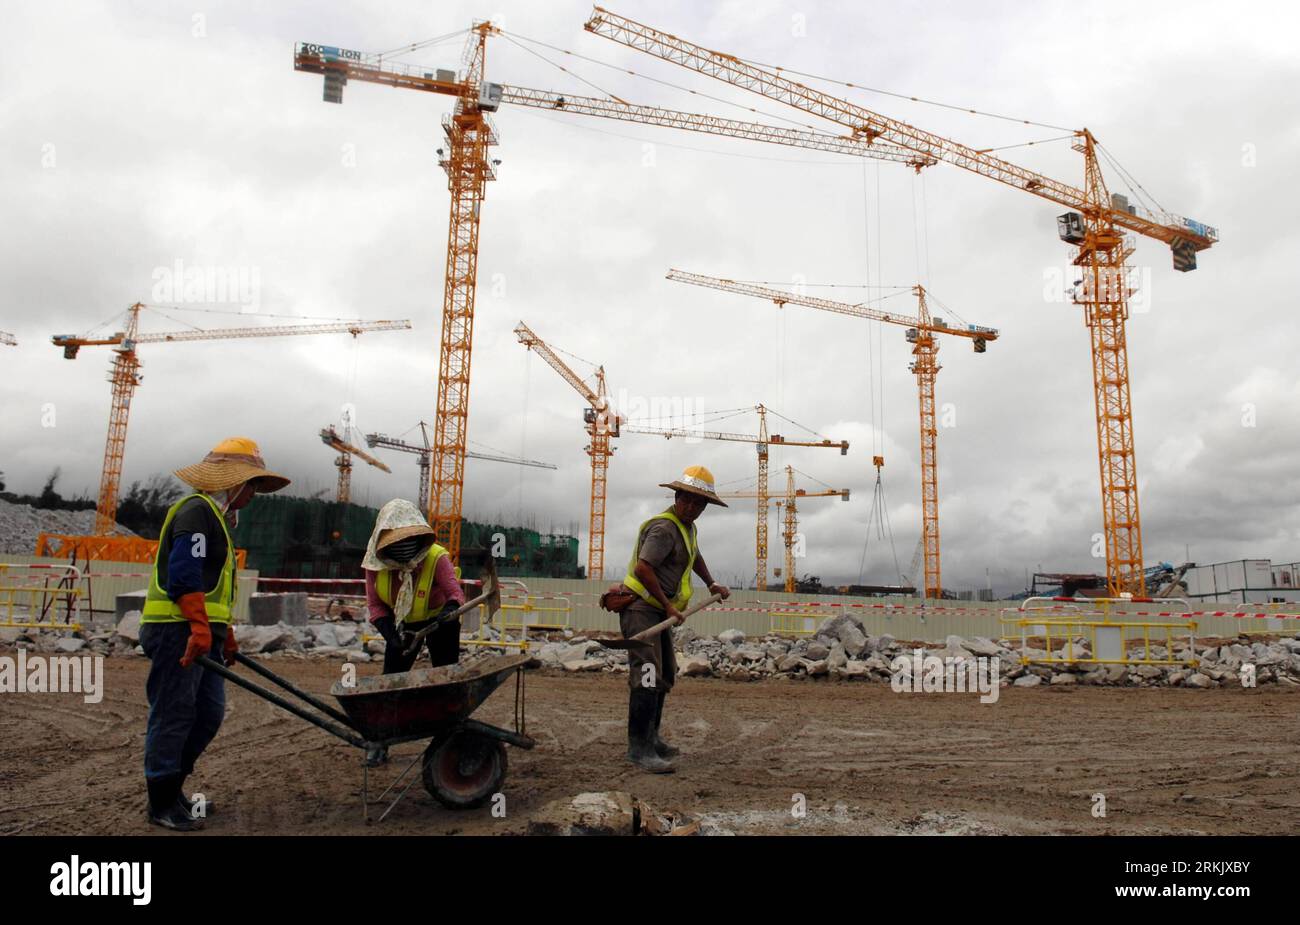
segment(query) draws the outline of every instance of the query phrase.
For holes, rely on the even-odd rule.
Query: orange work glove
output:
[[[180,597],[177,601],[183,615],[189,623],[190,634],[185,651],[179,663],[184,667],[190,667],[198,656],[210,654],[212,639],[205,606],[205,599],[202,592],[191,592]]]
[[[227,666],[234,666],[236,662],[235,656],[238,651],[238,646],[232,624],[228,624],[226,634],[223,645],[223,657],[224,661]]]

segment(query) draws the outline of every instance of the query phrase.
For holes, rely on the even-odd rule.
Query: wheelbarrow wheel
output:
[[[507,772],[507,758],[504,743],[479,734],[461,729],[430,743],[423,764],[423,783],[428,793],[446,807],[456,809],[467,809],[481,806],[494,794],[499,792]]]

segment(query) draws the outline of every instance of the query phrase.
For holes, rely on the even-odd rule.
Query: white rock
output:
[[[568,661],[563,663],[565,670],[571,672],[598,671],[605,667],[605,663],[603,659],[596,659],[585,659],[578,661]]]
[[[142,615],[140,611],[128,611],[117,625],[115,633],[130,643],[138,643]]]
[[[1185,680],[1185,686],[1200,689],[1210,688],[1215,686],[1215,682],[1208,676],[1197,671]]]
[[[725,630],[717,635],[717,639],[725,645],[741,645],[745,640],[746,636],[742,631],[733,628]]]
[[[865,662],[856,660],[849,660],[843,668],[842,672],[846,678],[856,678],[869,676],[870,671]]]
[[[845,646],[837,640],[832,647],[827,657],[827,665],[828,669],[842,669],[848,664],[848,657],[845,650]]]
[[[1077,684],[1077,679],[1073,674],[1062,672],[1053,675],[1051,679],[1050,684],[1054,686],[1063,685],[1072,685]]]
[[[58,640],[56,644],[58,650],[64,652],[71,653],[79,651],[87,646],[87,640],[74,637],[65,637]]]
[[[804,656],[810,661],[821,661],[826,659],[829,655],[831,650],[829,646],[820,642],[814,642],[808,646]]]
[[[982,637],[974,637],[973,639],[963,640],[960,643],[965,649],[978,656],[995,657],[1001,655],[1003,649],[989,639]]]
[[[1027,674],[1018,678],[1013,681],[1014,686],[1023,687],[1034,687],[1042,684],[1042,679],[1038,676],[1034,674]]]
[[[782,657],[776,664],[776,670],[782,672],[788,672],[792,671],[800,665],[805,663],[806,660],[797,655],[792,654]]]
[[[326,647],[335,648],[339,646],[340,642],[337,635],[335,624],[323,624],[307,627],[318,647]]]
[[[707,676],[712,673],[712,668],[708,659],[699,655],[689,655],[679,661],[677,669],[680,676],[690,677]]]
[[[359,634],[356,625],[350,622],[340,622],[334,626],[337,644],[341,646],[350,646],[357,641]]]

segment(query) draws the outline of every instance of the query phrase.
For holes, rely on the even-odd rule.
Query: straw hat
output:
[[[278,491],[290,483],[289,479],[266,469],[257,444],[251,439],[243,437],[232,437],[219,442],[200,462],[174,471],[177,477],[200,491],[223,491],[248,482],[253,482],[255,491],[265,493]]]
[[[415,524],[382,530],[377,538],[375,546],[377,552],[398,541],[414,536],[428,536],[431,543],[434,536],[434,530],[426,524]]]
[[[725,507],[729,506],[719,498],[715,492],[714,478],[710,470],[703,466],[688,466],[677,480],[669,483],[660,483],[660,487],[684,491],[704,498],[710,503]]]

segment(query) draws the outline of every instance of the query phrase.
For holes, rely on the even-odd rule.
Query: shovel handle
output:
[[[495,587],[468,601],[444,617],[437,617],[426,627],[417,632],[405,653],[408,657],[417,652],[423,639],[438,626],[455,619],[478,606],[491,597],[495,590]]]
[[[706,607],[721,600],[723,596],[715,594],[710,597],[690,607],[683,613],[680,621],[674,617],[668,618],[630,637],[630,641],[643,642],[657,636],[665,630],[682,622],[687,618]]]

